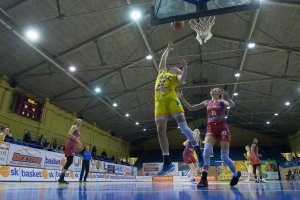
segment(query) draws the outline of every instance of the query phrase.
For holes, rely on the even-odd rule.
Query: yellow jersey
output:
[[[161,70],[163,71],[160,71],[157,77],[155,84],[155,99],[162,99],[166,97],[166,96],[173,95],[177,96],[176,93],[175,89],[179,84],[179,82],[176,74],[172,74],[170,73],[166,70]]]
[[[4,143],[5,137],[6,135],[4,133],[0,133],[0,144]]]

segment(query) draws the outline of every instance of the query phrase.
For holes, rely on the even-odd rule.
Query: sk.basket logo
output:
[[[12,176],[19,176],[19,170],[17,168],[13,168],[11,169],[10,167],[6,166],[1,166],[0,169],[0,175],[3,177],[8,177],[9,175]]]
[[[54,159],[48,158],[46,156],[45,163],[45,164],[56,165],[61,165],[61,161],[58,159],[52,158]]]
[[[23,155],[19,153],[14,153],[12,159],[14,161],[19,161],[23,162],[32,163],[41,164],[42,160],[42,158],[38,157],[31,156],[25,155]]]

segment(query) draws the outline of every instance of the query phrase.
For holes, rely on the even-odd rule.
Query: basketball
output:
[[[171,22],[171,26],[173,29],[173,30],[177,31],[181,31],[183,29],[184,25],[184,21],[178,21],[174,22]]]

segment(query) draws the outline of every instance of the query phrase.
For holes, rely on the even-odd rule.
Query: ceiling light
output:
[[[228,105],[227,109],[229,110],[230,108]]]
[[[151,60],[153,58],[151,54],[147,55],[146,58],[147,60]]]
[[[100,93],[101,91],[102,90],[98,87],[97,87],[93,90],[97,93]]]
[[[248,49],[249,47],[250,49],[255,47],[257,45],[253,42],[249,42],[251,43],[248,43],[247,47],[248,45]]]
[[[236,77],[240,77],[241,74],[239,73],[235,73],[234,77],[235,76]]]
[[[225,116],[225,120],[226,119],[229,117]]]
[[[284,105],[289,106],[290,104],[290,102],[288,101],[284,103],[286,104]]]
[[[132,14],[130,14],[132,19],[137,21],[138,20],[141,18],[141,12],[136,10],[135,10],[130,13]]]
[[[177,128],[179,129],[181,127],[178,126]]]
[[[76,67],[74,66],[70,66],[69,69],[71,72],[75,72],[76,71]]]
[[[144,131],[148,130],[144,128],[143,131]]]
[[[131,116],[127,113],[124,115],[127,117]]]
[[[270,121],[267,121],[266,124],[270,124]]]
[[[25,33],[26,37],[30,40],[33,41],[37,41],[39,39],[39,35],[37,31],[33,29],[28,29]]]
[[[117,107],[119,105],[117,103],[113,103],[113,107]]]
[[[238,93],[236,92],[232,94],[235,96],[238,96]]]
[[[134,123],[137,125],[139,125],[139,122]]]
[[[276,113],[273,115],[277,116],[280,114]]]

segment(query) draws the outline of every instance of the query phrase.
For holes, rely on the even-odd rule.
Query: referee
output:
[[[85,146],[84,150],[83,150],[81,155],[82,155],[83,160],[82,161],[82,166],[79,182],[82,182],[82,179],[84,171],[85,171],[84,182],[87,182],[87,179],[86,181],[89,171],[91,156],[91,152],[89,150],[89,146]]]

